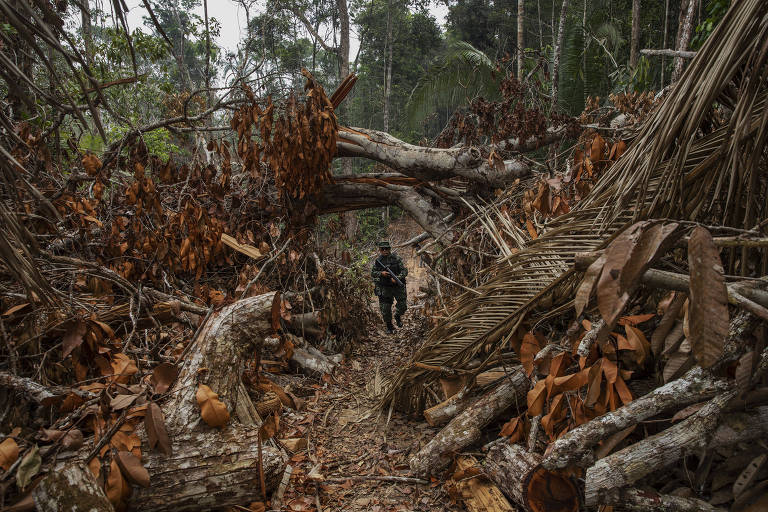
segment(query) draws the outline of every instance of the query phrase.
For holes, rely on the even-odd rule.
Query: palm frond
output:
[[[498,96],[498,84],[493,74],[495,67],[493,61],[484,53],[465,41],[454,41],[436,58],[431,67],[418,81],[410,95],[406,107],[406,124],[413,129],[426,117],[440,108],[454,109],[463,104],[468,104],[474,97],[481,96],[492,99]]]

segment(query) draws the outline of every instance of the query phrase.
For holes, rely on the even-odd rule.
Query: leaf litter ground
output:
[[[388,424],[385,413],[372,412],[384,377],[392,374],[405,364],[418,344],[414,342],[421,334],[409,319],[410,311],[403,328],[394,335],[386,335],[380,326],[369,325],[369,339],[356,345],[331,378],[325,375],[320,386],[316,383],[313,396],[309,396],[302,411],[287,411],[280,417],[285,429],[281,438],[305,438],[307,444],[294,452],[289,463],[293,470],[290,484],[283,498],[283,510],[308,511],[317,509],[318,499],[323,511],[448,511],[461,509],[452,505],[439,480],[428,484],[388,481],[389,476],[409,478],[408,457],[431,439],[438,430],[421,421],[410,419],[402,413],[393,412]]]

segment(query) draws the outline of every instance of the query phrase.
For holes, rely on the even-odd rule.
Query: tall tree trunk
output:
[[[552,104],[553,108],[557,108],[559,81],[559,71],[565,28],[565,24],[569,0],[563,0],[561,8],[560,19],[556,44],[554,48],[552,81]]]
[[[690,41],[692,30],[694,12],[696,5],[696,0],[689,0],[681,5],[681,14],[676,50],[681,51],[687,50]],[[674,70],[672,76],[672,82],[677,81],[682,75],[684,59],[680,57],[676,57],[674,63]]]
[[[631,35],[630,58],[630,68],[634,69],[637,67],[639,59],[640,22],[639,20],[640,16],[640,0],[633,0],[632,9],[632,22]]]
[[[384,90],[383,128],[384,132],[389,132],[389,113],[391,85],[392,59],[393,52],[392,29],[393,24],[391,19],[392,1],[389,0],[387,6],[387,30],[385,44],[385,63]]]
[[[543,39],[543,28],[541,20],[541,10],[540,1],[542,0],[537,0],[537,12],[538,16],[539,32],[540,45],[539,47],[543,49],[544,48]]]
[[[89,0],[83,0],[80,2],[81,10],[81,18],[83,38],[85,49],[85,58],[89,68],[92,68],[94,55],[92,30],[91,13],[89,2]]]
[[[669,0],[665,0],[664,23],[663,37],[662,48],[665,49],[667,48],[668,20],[669,16]],[[661,70],[660,89],[663,89],[665,84],[664,76],[665,74],[665,59],[662,54],[661,61]]]
[[[185,33],[184,26],[182,23],[177,0],[174,0],[170,5],[176,22],[179,28],[180,38],[175,48],[174,55],[179,71],[182,88],[185,91],[191,91],[192,85],[191,77],[184,58],[184,47]]]
[[[339,63],[339,81],[343,80],[349,73],[350,33],[350,26],[348,8],[346,0],[336,0],[337,7],[340,25],[340,37],[339,44],[337,48]],[[350,211],[341,214],[342,225],[347,239],[351,240],[355,237],[358,226],[357,217],[355,213]],[[352,165],[351,161],[342,162],[342,171],[346,174],[351,173]]]
[[[518,18],[517,23],[517,75],[519,80],[522,80],[523,76],[524,54],[525,41],[524,38],[524,0],[518,0],[518,10],[517,14]]]

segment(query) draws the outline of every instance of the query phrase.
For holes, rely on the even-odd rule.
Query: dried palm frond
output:
[[[556,219],[542,236],[495,265],[487,282],[457,298],[447,319],[431,331],[424,344],[412,357],[412,363],[425,363],[419,368],[411,363],[390,380],[379,404],[409,411],[421,411],[425,402],[424,387],[440,375],[422,367],[461,367],[480,354],[492,354],[509,344],[518,329],[533,318],[537,322],[565,311],[572,304],[573,290],[581,274],[571,269],[574,253],[602,248],[621,230],[637,220],[660,217],[688,220],[709,220],[724,225],[750,228],[766,214],[766,204],[756,199],[766,197],[759,173],[766,174],[766,162],[762,153],[768,129],[767,87],[768,33],[768,4],[762,0],[736,0],[667,98],[645,124],[628,152],[600,178],[594,190],[571,212]],[[728,106],[734,114],[719,127],[713,108],[716,103]],[[741,259],[742,272],[746,272],[746,258]]]

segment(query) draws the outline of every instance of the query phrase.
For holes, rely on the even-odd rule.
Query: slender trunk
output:
[[[519,80],[522,80],[523,76],[524,54],[525,41],[524,38],[524,0],[518,0],[518,6],[517,35],[517,75]]]
[[[630,63],[629,61],[630,68],[634,69],[637,67],[639,59],[640,21],[639,23],[640,11],[640,0],[633,0],[632,9],[632,22],[631,35],[630,58]]]
[[[668,20],[669,16],[669,0],[665,0],[664,22],[663,37],[662,48],[667,49]],[[661,72],[660,89],[664,89],[665,60],[663,55],[661,58]]]
[[[696,5],[696,0],[689,0],[685,6],[684,16],[681,17],[678,34],[676,50],[681,51],[687,50],[690,41],[692,30],[694,12]],[[672,77],[672,82],[677,81],[682,75],[684,59],[679,57],[674,60],[674,69]],[[683,13],[683,5],[681,5],[681,16]]]
[[[541,20],[541,11],[540,0],[537,0],[537,11],[538,17],[539,33],[540,45],[540,49],[544,49],[543,36],[543,28]]]
[[[85,49],[85,58],[89,68],[92,68],[94,55],[92,31],[91,14],[89,0],[81,0],[81,18],[83,38]]]
[[[182,88],[182,90],[191,91],[192,83],[189,71],[184,60],[184,46],[185,34],[184,27],[181,21],[181,17],[179,13],[177,1],[176,2],[171,3],[171,9],[179,29],[180,36],[175,51],[174,55],[179,71]]]
[[[561,8],[560,19],[556,44],[554,48],[552,83],[552,103],[553,109],[557,107],[559,80],[559,71],[565,28],[565,24],[569,0],[563,0]]]
[[[587,11],[587,4],[588,0],[584,0],[583,5],[582,32],[582,41],[583,45],[582,52],[582,61],[583,83],[583,98],[586,106],[586,103],[588,94],[587,79],[587,33],[586,29]]]
[[[389,117],[390,95],[391,78],[393,46],[392,35],[392,23],[391,18],[392,2],[389,0],[387,7],[387,30],[385,44],[385,65],[384,88],[383,128],[384,132],[389,132]]]
[[[339,54],[339,60],[340,80],[343,80],[349,73],[350,34],[350,26],[349,17],[346,0],[337,0],[337,8],[339,12],[340,28],[340,38],[338,50]]]

